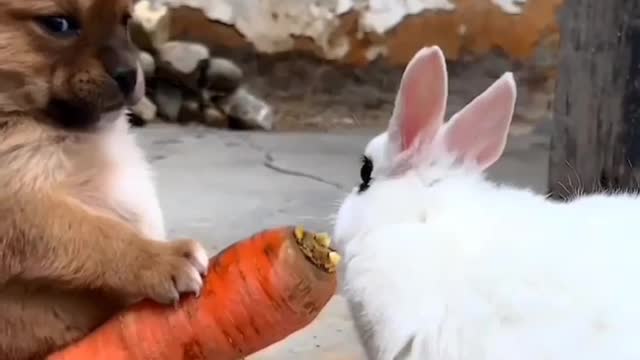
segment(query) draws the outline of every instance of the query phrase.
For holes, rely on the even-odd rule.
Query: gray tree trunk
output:
[[[567,198],[579,192],[590,192],[615,189],[638,190],[640,171],[636,169],[640,162],[640,0],[566,0],[560,13],[561,45],[559,52],[559,77],[556,87],[553,122],[554,128],[551,143],[548,186],[553,198]]]

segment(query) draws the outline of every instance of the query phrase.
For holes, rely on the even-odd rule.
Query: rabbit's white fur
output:
[[[635,238],[632,226],[640,213],[640,200],[634,195],[590,195],[566,203],[554,202],[532,192],[489,182],[481,172],[498,157],[481,162],[459,161],[448,151],[444,137],[451,120],[433,135],[421,155],[405,169],[391,174],[393,160],[399,153],[388,138],[399,120],[395,111],[388,131],[372,140],[364,152],[375,164],[370,188],[360,194],[356,188],[345,200],[338,213],[334,234],[337,247],[344,255],[342,286],[369,358],[384,360],[418,359],[423,360],[495,360],[640,359],[640,349],[636,337],[640,320],[640,240]],[[508,73],[499,82],[515,94],[514,78]],[[416,57],[442,57],[438,48],[422,50]],[[502,153],[503,145],[496,139],[497,156]],[[405,77],[417,76],[407,69]],[[506,127],[513,112],[510,107]]]

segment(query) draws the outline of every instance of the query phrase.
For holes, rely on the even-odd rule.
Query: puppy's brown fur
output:
[[[131,5],[129,0],[0,0],[0,359],[37,359],[82,337],[131,301],[146,297],[162,302],[174,302],[180,292],[199,291],[201,283],[198,273],[205,270],[204,250],[191,239],[163,243],[164,230],[151,183],[142,181],[146,164],[128,134],[122,110],[127,102],[137,102],[143,91],[135,50],[128,40],[127,21]],[[64,16],[79,23],[79,32],[67,36],[49,32],[45,26],[52,16]],[[123,70],[137,70],[134,91],[126,91],[116,76]],[[128,192],[121,189],[131,183],[141,183]]]

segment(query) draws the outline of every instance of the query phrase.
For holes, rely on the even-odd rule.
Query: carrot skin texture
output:
[[[293,227],[282,227],[264,231],[230,246],[212,258],[201,295],[197,298],[191,295],[183,297],[177,307],[165,306],[149,301],[142,301],[109,321],[79,342],[50,356],[48,360],[202,360],[206,359],[225,360],[237,360],[252,354],[280,341],[311,323],[317,316],[336,292],[337,282],[335,273],[330,273],[314,265],[302,252],[296,241]]]

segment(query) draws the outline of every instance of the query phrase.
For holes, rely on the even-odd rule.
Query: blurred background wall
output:
[[[557,13],[563,0],[146,0],[138,3],[135,13],[140,22],[146,22],[146,31],[153,34],[152,39],[137,36],[137,42],[149,48],[158,47],[167,40],[195,42],[206,46],[213,55],[227,58],[243,70],[243,81],[257,96],[274,105],[276,127],[281,129],[350,127],[385,124],[392,100],[403,67],[421,46],[438,45],[443,49],[448,60],[451,77],[450,111],[454,111],[475,96],[504,71],[515,71],[520,91],[517,107],[517,121],[536,124],[549,119],[551,101],[553,94],[558,45]]]

